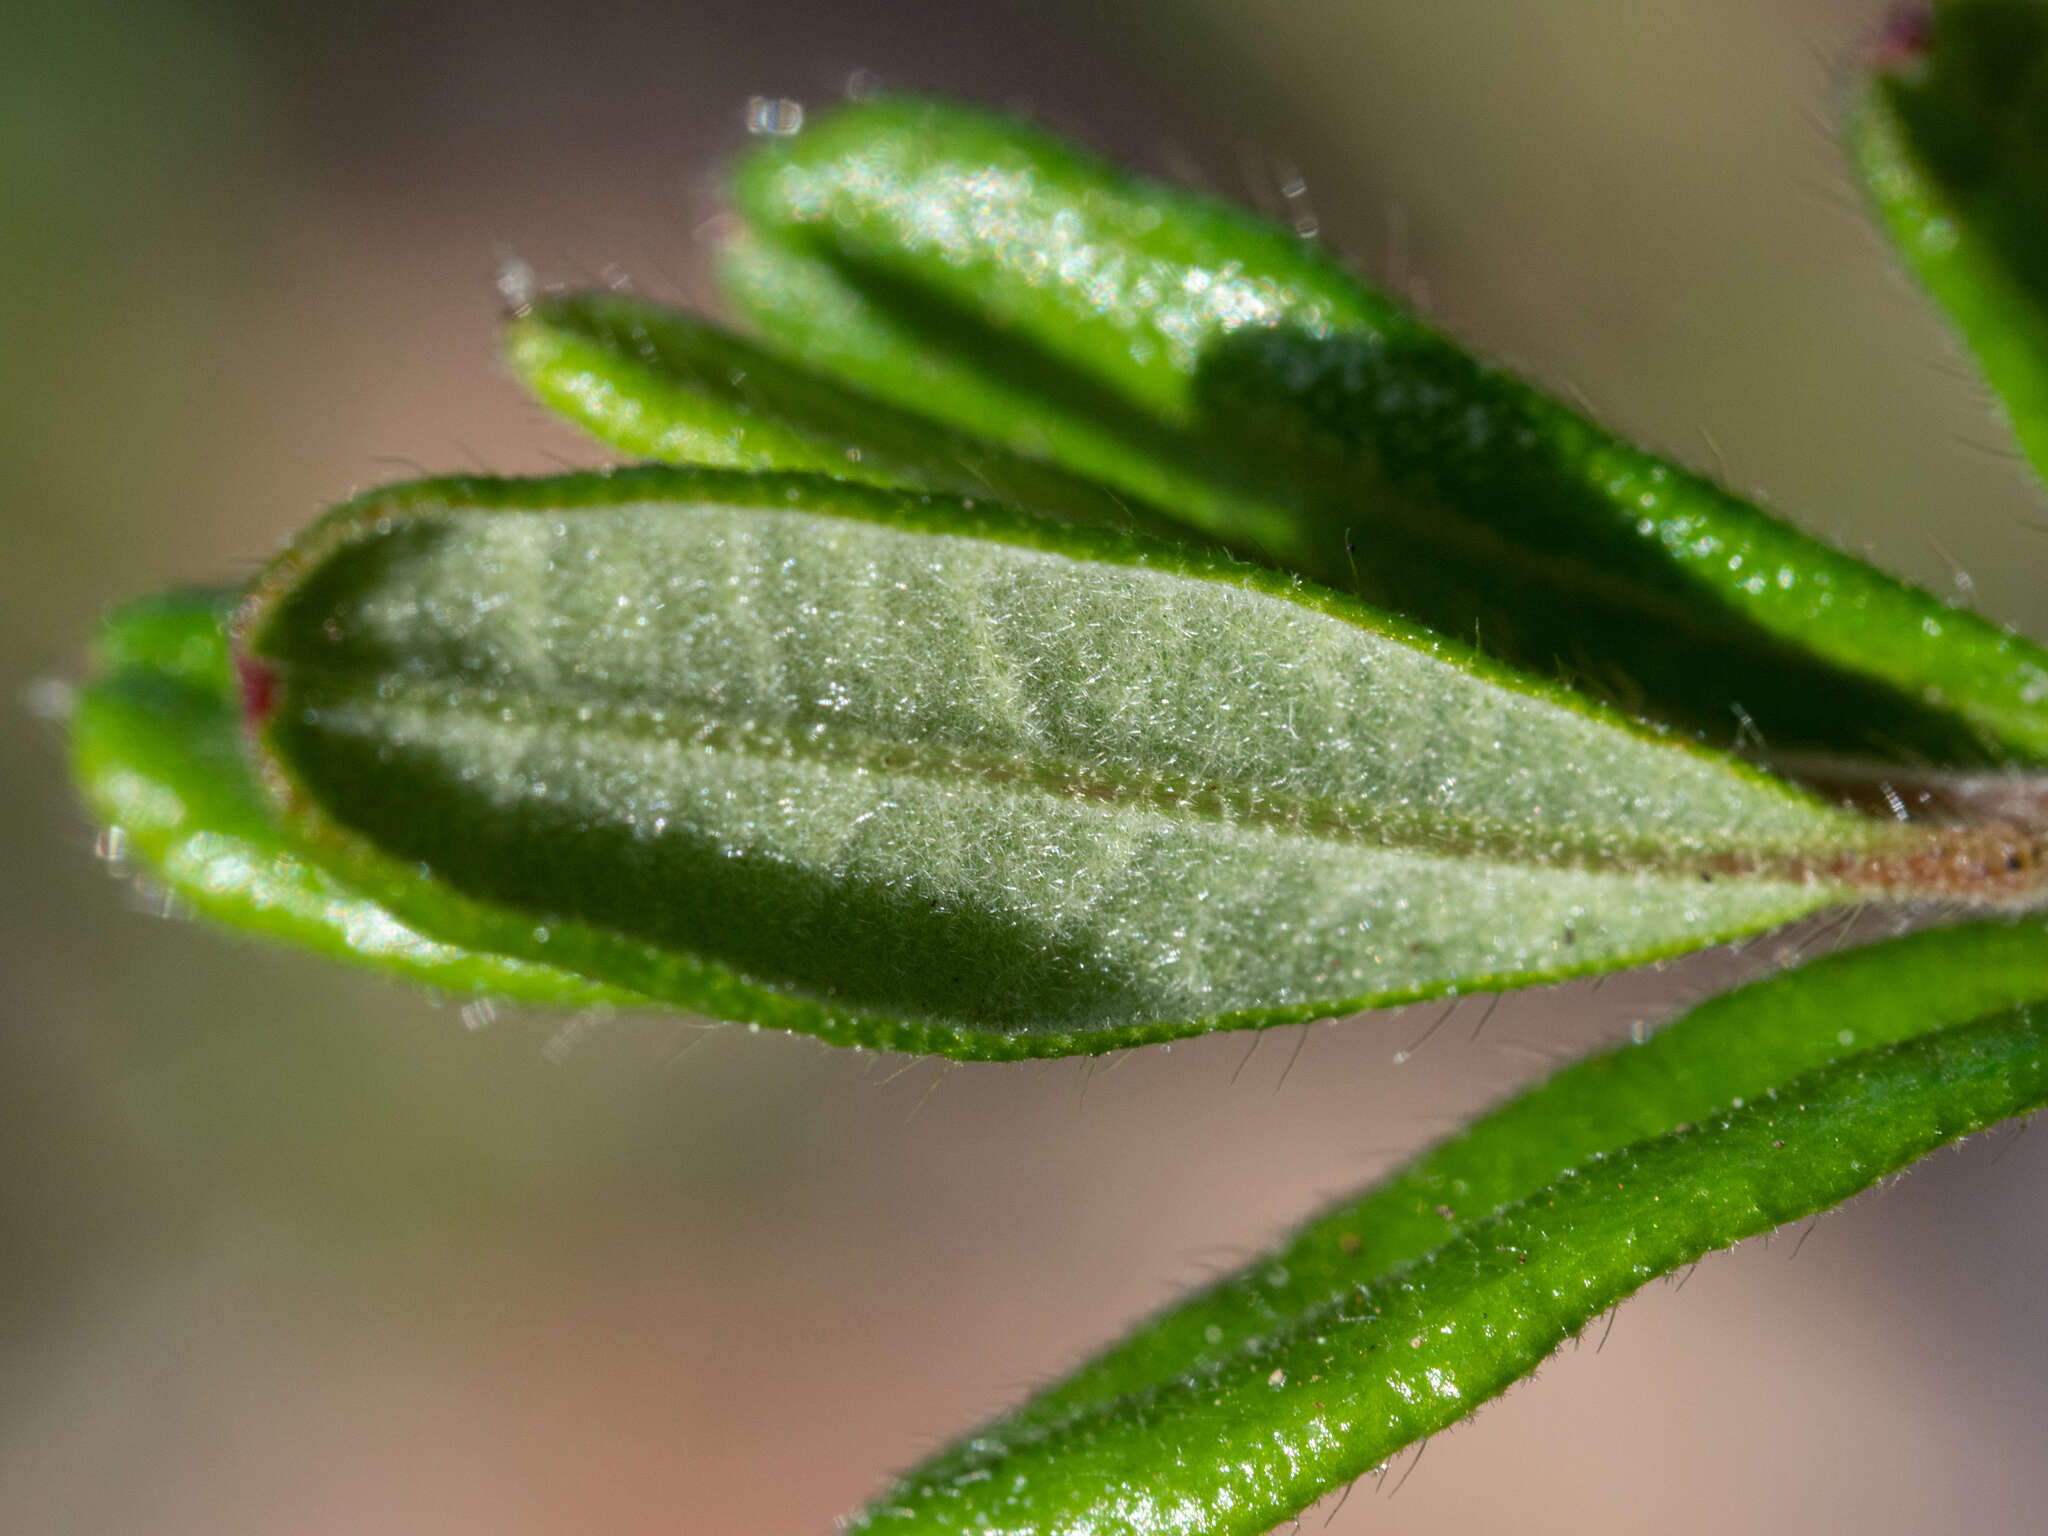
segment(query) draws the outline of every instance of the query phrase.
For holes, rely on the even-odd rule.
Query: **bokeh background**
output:
[[[1887,263],[1833,144],[1831,120],[1879,0],[1037,0],[337,3],[276,0],[7,0],[0,39],[0,1530],[45,1533],[823,1532],[897,1467],[1545,1067],[1780,958],[1782,941],[1609,983],[1510,998],[1475,1039],[1471,1003],[1397,1067],[1433,1011],[1148,1051],[1118,1061],[954,1070],[656,1019],[483,1018],[314,962],[164,920],[94,859],[46,712],[103,603],[179,579],[243,572],[327,501],[418,467],[537,470],[594,454],[523,401],[494,358],[495,270],[514,255],[552,281],[613,282],[707,303],[703,235],[751,93],[829,104],[855,75],[1019,105],[1136,164],[1257,203],[1298,170],[1330,242],[1467,339],[1933,589],[2048,635],[2043,511],[1956,350]],[[1793,1240],[1751,1244],[1625,1306],[1615,1326],[1434,1445],[1397,1493],[1366,1484],[1329,1526],[1340,1531],[2033,1530],[2048,1499],[2048,1137],[2003,1134],[1944,1158]]]

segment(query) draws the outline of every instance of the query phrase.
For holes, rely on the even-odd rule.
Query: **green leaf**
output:
[[[2048,996],[2048,928],[2035,919],[2016,923],[1986,922],[1923,933],[1818,960],[1706,1001],[1643,1042],[1592,1055],[1501,1105],[1369,1191],[1331,1206],[1271,1253],[1154,1317],[1116,1346],[1003,1418],[1004,1426],[1050,1422],[1172,1377],[1210,1369],[1380,1277],[1415,1261],[1502,1207],[1524,1200],[1586,1161],[1703,1121],[1837,1061]]]
[[[1262,1533],[1416,1441],[1449,1426],[1532,1370],[1565,1339],[1646,1282],[1719,1248],[1840,1202],[1937,1147],[2048,1100],[2048,934],[2035,922],[1934,932],[1834,958],[1711,1001],[1650,1041],[1575,1066],[1507,1104],[1362,1198],[1323,1215],[1283,1249],[1167,1313],[1078,1373],[907,1473],[851,1523],[854,1530],[1052,1533]]]
[[[187,587],[126,602],[104,615],[91,645],[91,666],[97,675],[131,672],[154,674],[164,681],[226,700],[232,689],[226,626],[242,594],[234,588]]]
[[[1310,557],[1291,501],[1254,477],[1218,479],[1182,434],[1161,431],[1106,391],[1093,390],[1067,370],[1028,356],[1020,362],[1010,342],[905,285],[862,268],[857,288],[849,264],[815,252],[815,243],[792,231],[769,237],[740,225],[722,250],[720,282],[736,308],[759,325],[767,343],[816,367],[827,368],[871,392],[1007,445],[1022,455],[1054,463],[1170,510],[1189,529],[1267,563],[1284,565]]]
[[[1688,742],[1660,735],[1341,598],[1259,568],[992,508],[808,477],[649,468],[538,481],[441,480],[383,490],[337,509],[262,578],[240,622],[268,774],[290,827],[340,872],[425,930],[472,948],[529,957],[715,1015],[811,1031],[832,1040],[986,1058],[1094,1051],[1211,1028],[1263,1025],[1613,968],[1877,895],[2009,900],[2032,886],[2033,846],[2003,830],[1947,831],[1866,822]]]
[[[1977,357],[2037,472],[2048,477],[2048,7],[2039,0],[1954,0],[1935,9],[1900,12],[1872,58],[1873,72],[1850,120],[1851,149],[1876,210],[1913,274],[1941,305]]]
[[[241,751],[238,714],[231,699],[224,622],[240,594],[190,590],[132,603],[108,616],[95,647],[101,674],[81,690],[71,721],[72,768],[81,796],[106,831],[109,852],[147,865],[151,879],[196,912],[214,921],[457,993],[573,1007],[610,1003],[648,1005],[648,1000],[532,961],[464,950],[421,932],[323,867],[313,852],[279,831],[266,814]]]
[[[1535,672],[1557,672],[1621,705],[1725,742],[1755,730],[1775,760],[1809,768],[1813,757],[1953,765],[2048,761],[2048,652],[1826,547],[1696,475],[1624,443],[1505,372],[1479,362],[1286,230],[1214,202],[1129,176],[1010,120],[934,102],[887,99],[850,106],[757,153],[741,167],[735,193],[748,225],[727,258],[728,293],[777,345],[866,389],[1151,501],[1237,551],[1389,608]]]
[[[539,399],[615,447],[640,459],[738,469],[821,473],[843,479],[993,499],[1066,521],[1172,537],[1186,532],[1183,525],[1131,497],[879,400],[715,327],[697,316],[610,292],[544,295],[510,321],[505,346],[513,368]]]

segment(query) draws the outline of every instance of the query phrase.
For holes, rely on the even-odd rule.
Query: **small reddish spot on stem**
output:
[[[275,707],[278,681],[276,671],[260,661],[239,653],[235,658],[235,669],[241,708],[245,725],[252,729],[260,729],[268,720]]]

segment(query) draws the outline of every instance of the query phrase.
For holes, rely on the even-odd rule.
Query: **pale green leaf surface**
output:
[[[1611,968],[1788,920],[1834,901],[1933,888],[1980,896],[2005,877],[2004,850],[1917,829],[1877,827],[1686,742],[1662,737],[1326,592],[1163,545],[809,477],[648,469],[543,482],[442,481],[382,492],[333,513],[273,568],[245,615],[246,643],[279,689],[263,738],[292,812],[341,866],[410,913],[392,872],[430,869],[440,900],[418,920],[476,947],[539,958],[689,1006],[854,1041],[978,1055],[1051,1054]]]

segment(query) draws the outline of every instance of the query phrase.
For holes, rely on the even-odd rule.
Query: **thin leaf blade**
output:
[[[1362,1194],[1333,1204],[1269,1253],[1143,1322],[1128,1337],[1000,1419],[1005,1429],[1052,1423],[1169,1379],[1210,1370],[1239,1352],[1261,1350],[1304,1318],[1401,1269],[1507,1206],[1531,1197],[1575,1167],[1773,1095],[1785,1084],[1863,1052],[1913,1039],[2048,996],[2048,925],[2030,919],[1940,928],[1812,961],[1705,1001],[1650,1036],[1574,1063],[1505,1102]]]
[[[1267,1284],[1300,1250],[1265,1257],[1017,1411],[983,1427],[896,1480],[849,1528],[908,1532],[1149,1533],[1160,1529],[1253,1536],[1468,1413],[1537,1367],[1560,1343],[1640,1286],[1709,1252],[1834,1205],[1938,1147],[2048,1101],[2048,938],[2035,923],[2023,931],[1963,930],[1874,947],[1815,968],[1808,977],[1745,988],[1671,1028],[1662,1052],[1595,1059],[1514,1100],[1353,1207],[1312,1227],[1380,1246],[1343,1285],[1282,1298],[1257,1334],[1245,1338],[1241,1293]],[[1518,1191],[1509,1204],[1452,1221],[1437,1242],[1398,1232],[1385,1244],[1365,1224],[1380,1214],[1412,1228],[1400,1206],[1441,1189],[1449,1169],[1462,1168],[1486,1192]],[[1602,1063],[1647,1098],[1615,1108],[1583,1092]],[[1854,1036],[1884,1044],[1833,1053],[1813,1029],[1822,1010]],[[1237,1335],[1237,1348],[1198,1351],[1182,1323]],[[1760,1075],[1736,1057],[1759,1042],[1791,1076]],[[1497,1177],[1494,1158],[1548,1171],[1534,1187]],[[1633,1132],[1703,1103],[1704,1112],[1636,1139]],[[1991,1002],[1994,1012],[1968,1023],[1956,1022],[1968,1002]],[[1572,1099],[1593,1124],[1571,1126],[1558,1112]],[[1739,1080],[1752,1091],[1713,1101]]]

